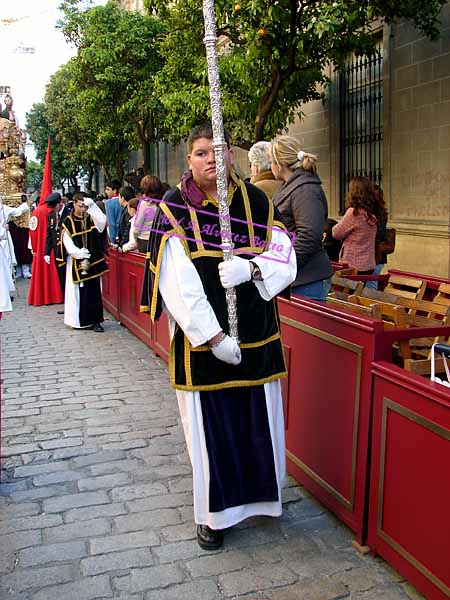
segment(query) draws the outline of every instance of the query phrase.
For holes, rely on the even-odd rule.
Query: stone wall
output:
[[[390,102],[386,125],[386,143],[390,162],[385,186],[390,202],[390,219],[398,231],[396,252],[391,261],[396,267],[449,277],[450,271],[448,227],[450,212],[450,3],[442,10],[441,21],[442,27],[440,39],[432,42],[420,36],[416,30],[404,23],[392,29],[389,39],[389,54],[385,63],[387,87]]]

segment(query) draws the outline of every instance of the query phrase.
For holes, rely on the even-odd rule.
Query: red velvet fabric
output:
[[[49,266],[44,260],[44,256],[48,214],[52,209],[45,204],[37,207],[33,212],[30,222],[30,237],[33,253],[32,274],[28,299],[28,304],[36,306],[63,303],[63,297],[60,285],[53,253],[50,255],[51,262]],[[34,226],[35,219],[38,221]]]

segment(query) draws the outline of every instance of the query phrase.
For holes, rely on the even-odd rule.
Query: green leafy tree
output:
[[[123,166],[129,149],[142,148],[144,159],[144,170],[148,171],[150,167],[150,145],[165,136],[162,124],[163,107],[154,93],[154,78],[161,68],[161,58],[158,49],[163,27],[161,21],[153,16],[122,10],[115,1],[86,10],[79,10],[79,2],[72,0],[63,4],[64,18],[61,24],[65,37],[77,47],[77,54],[70,67],[69,81],[66,85],[72,104],[71,110],[78,127],[84,151],[94,157],[102,166],[108,175],[123,176]],[[72,131],[64,116],[65,125],[73,138]],[[53,121],[59,120],[55,114],[59,109],[55,106]],[[59,89],[65,85],[59,82]]]
[[[301,111],[301,104],[318,98],[321,84],[326,84],[325,68],[339,66],[350,52],[370,53],[374,48],[373,24],[378,18],[387,23],[399,18],[406,18],[430,38],[438,36],[437,17],[445,0],[349,0],[234,0],[215,0],[217,27],[221,49],[219,63],[224,120],[237,145],[247,148],[255,141],[271,138],[289,125]],[[202,3],[197,0],[178,0],[172,3],[161,0],[147,0],[148,11],[159,15],[168,30],[160,48],[166,62],[158,75],[157,88],[166,111],[166,121],[171,141],[176,142],[186,137],[191,127],[210,115],[206,61],[203,43],[203,26]]]
[[[41,186],[43,174],[43,164],[32,160],[27,160],[27,189],[33,191],[37,190]]]
[[[90,128],[83,128],[80,118],[81,114],[80,103],[78,96],[78,88],[76,84],[77,68],[76,60],[72,59],[53,74],[46,89],[45,100],[46,112],[51,125],[57,132],[57,140],[65,155],[71,157],[72,163],[78,165],[78,170],[89,174],[88,186],[92,188],[92,181],[96,165],[102,163],[96,150],[97,141],[94,134]]]
[[[35,147],[36,155],[40,163],[44,166],[46,154],[48,138],[50,137],[51,147],[52,171],[52,176],[53,182],[56,186],[61,185],[72,175],[72,184],[74,184],[73,177],[75,177],[75,186],[76,184],[76,174],[79,170],[79,166],[77,162],[72,159],[70,154],[67,154],[61,145],[58,138],[57,129],[50,122],[46,105],[45,103],[35,103],[26,115],[26,129]]]

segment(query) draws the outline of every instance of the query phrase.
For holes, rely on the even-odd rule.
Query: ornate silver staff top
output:
[[[225,160],[225,151],[227,147],[224,134],[219,79],[217,44],[215,21],[214,0],[203,0],[203,10],[205,30],[204,42],[206,51],[211,110],[212,115],[213,145],[215,153],[220,229],[224,260],[232,260],[234,245],[232,241],[228,202],[228,184]],[[238,342],[237,302],[235,288],[226,289],[226,300],[228,313],[229,331],[230,336]]]

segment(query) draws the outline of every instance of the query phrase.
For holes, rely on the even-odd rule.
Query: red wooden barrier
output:
[[[391,347],[381,343],[384,333],[382,322],[330,308],[322,304],[294,297],[292,301],[279,300],[283,340],[289,372],[289,380],[283,383],[286,425],[286,443],[289,472],[354,531],[359,542],[363,543],[365,535],[366,495],[372,386],[371,375],[371,363],[375,358],[390,357]]]
[[[167,318],[164,313],[156,324],[152,324],[148,313],[140,313],[140,307],[141,293],[143,281],[145,261],[145,254],[132,252],[123,254],[111,249],[107,259],[110,271],[103,276],[102,291],[104,306],[110,313],[162,358],[167,362],[170,344]]]
[[[383,362],[373,364],[374,388],[370,504],[368,542],[372,550],[384,558],[430,600],[444,600],[450,597],[450,389]]]
[[[104,307],[117,319],[119,319],[120,307],[120,302],[118,282],[119,263],[118,260],[119,254],[111,249],[109,255],[106,259],[108,265],[109,271],[102,276],[102,294]]]

